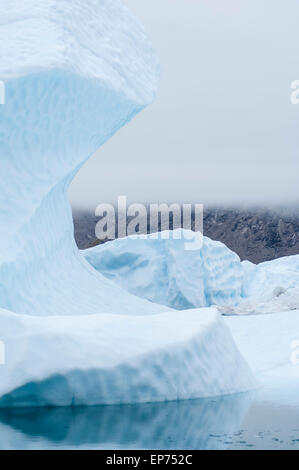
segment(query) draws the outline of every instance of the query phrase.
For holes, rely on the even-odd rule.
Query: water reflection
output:
[[[125,448],[152,449],[204,449],[215,448],[215,435],[231,433],[238,429],[248,409],[252,399],[252,394],[238,394],[220,398],[153,404],[76,408],[38,408],[6,409],[0,410],[0,448],[92,448],[115,449]],[[225,447],[225,443],[218,442],[217,447],[221,448]]]

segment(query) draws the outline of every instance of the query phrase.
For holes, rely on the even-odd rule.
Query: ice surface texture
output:
[[[0,369],[0,406],[111,404],[191,398],[243,391],[253,387],[254,383],[250,370],[237,349],[220,316],[213,311],[191,312],[185,315],[171,311],[164,315],[159,313],[170,309],[133,295],[92,268],[79,253],[74,241],[71,211],[67,198],[67,189],[75,174],[90,155],[154,98],[159,75],[159,64],[142,28],[118,0],[39,0],[14,0],[0,3],[0,77],[6,84],[6,104],[0,107],[0,161],[2,178],[0,189],[0,339],[5,343],[6,362]]]
[[[154,98],[159,74],[158,62],[140,26],[118,1],[46,1],[34,2],[28,1],[0,2],[0,78],[6,82],[6,104],[0,107],[0,156],[2,180],[0,190],[0,307],[22,313],[39,315],[60,314],[88,314],[102,312],[118,312],[121,303],[123,313],[134,313],[139,304],[139,314],[157,311],[154,305],[133,298],[90,268],[79,255],[74,240],[71,213],[67,197],[67,189],[75,174],[87,158],[111,136]]]
[[[119,0],[71,0],[41,0],[37,2],[33,0],[10,0],[9,2],[1,1],[0,8],[1,27],[0,32],[0,77],[5,81],[27,76],[33,73],[38,74],[52,70],[62,70],[71,74],[92,80],[97,88],[106,87],[128,99],[134,107],[138,106],[142,107],[152,101],[155,95],[159,77],[159,62],[142,27]],[[97,139],[101,128],[98,114],[96,114]],[[126,110],[120,110],[119,119],[126,117]],[[71,113],[69,100],[65,111]],[[82,104],[79,94],[77,101]],[[90,111],[98,113],[98,109]],[[59,103],[62,109],[64,103]],[[53,95],[52,100],[57,101]]]
[[[206,237],[203,237],[202,249],[186,250],[186,244],[191,243],[193,231],[178,229],[171,232],[166,231],[158,234],[143,236],[132,236],[107,243],[82,251],[83,257],[96,269],[109,279],[113,280],[133,294],[176,309],[183,309],[225,304],[235,305],[239,302],[242,295],[243,279],[244,275],[239,257],[220,242],[213,241]]]
[[[155,234],[155,239],[151,235],[133,236],[117,240],[82,251],[84,258],[103,275],[137,296],[177,309],[197,308],[216,305],[223,314],[271,313],[299,309],[299,255],[291,256],[256,265],[247,261],[241,262],[238,256],[222,243],[205,237],[201,248],[190,251],[185,249],[185,244],[191,239],[192,231],[179,229],[174,231]]]
[[[265,403],[270,401],[280,407],[285,406],[292,410],[298,409],[299,383],[299,311],[284,311],[279,313],[275,313],[271,315],[246,315],[241,317],[236,315],[223,318],[226,324],[229,328],[240,350],[256,375],[262,387],[260,394],[261,398]]]
[[[222,317],[214,309],[189,311],[186,316],[177,311],[142,317],[107,314],[71,317],[65,316],[44,318],[0,312],[1,335],[6,345],[7,365],[1,369],[0,394],[0,407],[19,406],[54,406],[138,403],[214,396],[253,389],[256,385],[249,368],[236,347]]]

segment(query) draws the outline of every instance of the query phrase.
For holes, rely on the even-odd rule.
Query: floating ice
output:
[[[256,265],[247,261],[241,262],[238,256],[222,243],[205,237],[201,248],[191,251],[185,250],[185,241],[191,238],[191,231],[178,229],[172,232],[162,232],[155,239],[150,236],[132,236],[107,243],[82,251],[84,258],[103,275],[137,296],[177,309],[197,308],[215,305],[224,314],[272,313],[287,310],[299,309],[299,256],[291,256]]]
[[[238,347],[256,375],[261,385],[263,386],[260,392],[260,399],[265,403],[270,402],[274,403],[280,407],[285,406],[292,410],[298,408],[299,384],[299,311],[285,311],[268,315],[229,316],[224,318],[226,324],[232,333]]]
[[[153,305],[133,297],[98,274],[80,257],[74,241],[72,217],[66,191],[75,174],[87,158],[114,133],[154,99],[159,75],[158,61],[140,25],[118,0],[98,0],[70,2],[66,0],[14,0],[10,2],[0,2],[0,79],[5,81],[6,104],[0,107],[0,156],[2,180],[0,190],[0,307],[20,313],[39,315],[77,315],[106,312],[146,314],[161,311]]]
[[[229,331],[219,313],[212,309],[198,309],[182,313],[173,311],[167,313],[139,317],[107,314],[71,317],[67,316],[45,317],[15,315],[10,312],[0,311],[1,335],[6,346],[6,365],[0,369],[0,407],[19,406],[66,406],[153,402],[214,396],[249,390],[255,387],[256,383],[249,368],[236,347]]]
[[[75,245],[71,212],[67,197],[67,189],[77,171],[92,153],[154,98],[159,74],[158,62],[142,28],[118,0],[75,0],[14,0],[0,3],[0,79],[5,81],[6,103],[0,107],[0,160],[2,177],[0,193],[0,339],[5,346],[5,364],[0,366],[0,407],[22,406],[104,404],[172,400],[233,393],[253,388],[255,383],[249,368],[237,349],[221,317],[213,310],[189,312],[185,315],[132,295],[96,271],[84,259]]]
[[[222,243],[203,237],[202,248],[189,251],[185,249],[186,240],[190,240],[192,232],[188,230],[178,229],[171,232],[164,232],[154,235],[158,238],[153,238],[149,235],[145,236],[132,236],[107,243],[82,251],[83,256],[90,264],[107,278],[112,280],[133,294],[176,309],[183,309],[209,306],[215,304],[219,305],[224,304],[235,305],[241,301],[244,274],[239,257]]]
[[[246,261],[242,263],[244,274],[243,297],[242,301],[236,306],[220,306],[220,312],[227,314],[256,314],[277,313],[292,310],[299,310],[299,255],[293,255],[262,263],[255,265]]]

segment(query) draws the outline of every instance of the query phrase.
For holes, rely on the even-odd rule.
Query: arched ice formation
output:
[[[5,82],[6,102],[0,109],[0,166],[1,170],[0,203],[0,337],[6,348],[6,364],[0,367],[0,406],[55,405],[141,402],[214,395],[245,390],[255,385],[250,370],[236,348],[227,329],[214,311],[181,314],[131,295],[95,271],[81,256],[74,242],[71,212],[67,197],[67,189],[74,176],[87,158],[122,126],[154,99],[159,75],[158,62],[141,26],[118,0],[39,0],[12,0],[0,3],[0,78]]]
[[[158,82],[159,70],[158,61],[140,26],[117,1],[106,0],[78,1],[16,1],[0,3],[0,77],[6,84],[6,104],[0,108],[0,161],[1,169],[0,204],[1,215],[0,236],[0,307],[27,314],[46,315],[61,314],[68,315],[118,311],[121,302],[123,313],[134,313],[131,296],[107,281],[88,266],[79,254],[74,242],[72,217],[67,195],[68,186],[83,163],[108,139],[137,113],[153,100]],[[140,301],[144,313],[155,312],[155,306]]]

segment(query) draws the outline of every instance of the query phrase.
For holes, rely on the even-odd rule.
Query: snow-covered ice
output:
[[[225,314],[252,314],[275,313],[292,310],[299,310],[299,255],[285,257],[255,265],[245,260],[242,264],[244,274],[243,297],[240,303],[235,306],[223,305],[218,309]]]
[[[297,352],[299,351],[299,311],[287,311],[285,312],[274,313],[271,315],[249,315],[240,317],[236,316],[225,317],[224,320],[231,331],[238,347],[252,368],[258,375],[283,366],[287,366],[291,364],[292,353],[297,351],[292,346],[294,341],[298,341]]]
[[[96,271],[79,252],[74,241],[72,217],[67,195],[67,189],[75,174],[89,157],[121,127],[153,100],[159,77],[159,63],[142,27],[118,0],[75,0],[14,0],[0,3],[0,79],[5,81],[6,103],[0,109],[0,159],[2,179],[0,189],[0,337],[5,346],[5,364],[0,366],[0,403],[1,407],[40,405],[66,405],[128,403],[221,395],[250,389],[256,385],[251,371],[236,347],[222,317],[214,310],[190,311],[182,313],[134,295]],[[218,258],[218,273],[224,260]],[[212,285],[214,273],[209,273]]]
[[[88,79],[90,84],[112,90],[114,95],[120,94],[127,98],[135,108],[137,104],[142,107],[153,100],[158,85],[160,65],[142,26],[133,16],[120,0],[90,0],[86,3],[82,0],[41,0],[37,2],[33,0],[11,0],[7,2],[1,1],[0,6],[1,27],[0,32],[0,75],[2,80],[10,82],[32,74],[47,73],[51,70],[61,70],[74,76]],[[119,122],[123,119],[124,109],[119,109]],[[62,109],[64,104],[59,97],[58,104]],[[78,100],[83,113],[82,102],[78,94]],[[100,108],[93,110],[94,106],[89,111],[99,113]],[[100,127],[99,114],[95,125]],[[86,122],[85,130],[90,132],[89,127]],[[60,122],[64,121],[67,115],[63,115]],[[67,103],[67,108],[71,107],[71,103]],[[72,110],[65,109],[66,114]]]
[[[229,316],[223,319],[229,328],[239,349],[251,367],[257,378],[261,386],[260,397],[261,401],[274,403],[279,406],[294,407],[298,410],[299,384],[299,311],[285,311],[268,315]]]

